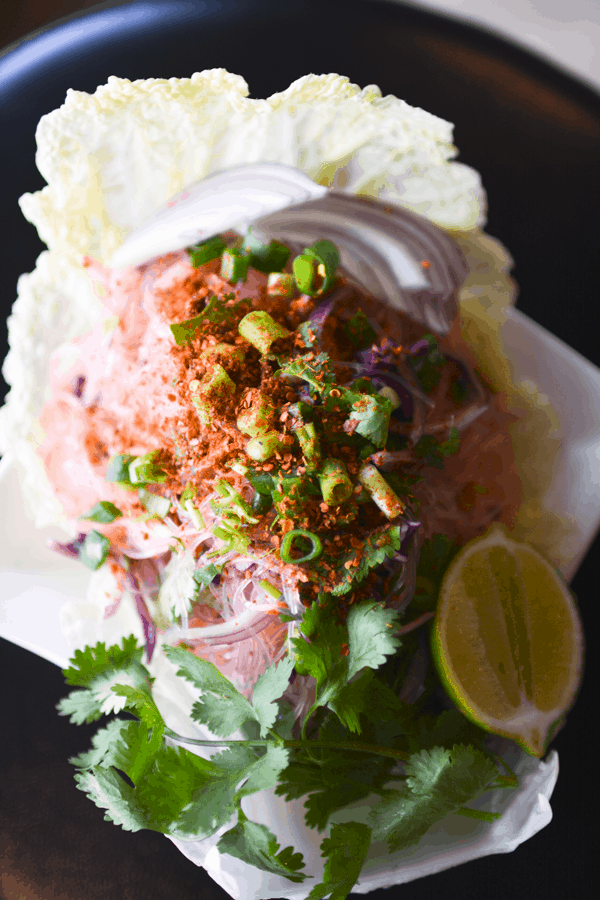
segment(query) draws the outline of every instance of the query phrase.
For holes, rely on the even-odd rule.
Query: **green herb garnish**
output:
[[[290,256],[290,249],[285,245],[275,241],[271,241],[267,246],[253,235],[250,228],[244,240],[243,249],[248,254],[249,264],[254,268],[266,274],[283,272]]]
[[[183,346],[193,340],[197,329],[206,323],[219,324],[228,320],[230,312],[222,300],[213,295],[208,301],[205,307],[200,314],[184,322],[171,324],[170,328],[177,345]]]
[[[197,268],[205,263],[221,256],[226,246],[225,241],[217,235],[186,249],[187,250],[192,266]]]
[[[110,551],[110,542],[108,538],[99,532],[92,530],[86,536],[84,540],[78,549],[78,558],[85,566],[95,571],[106,561]]]
[[[80,519],[93,521],[103,524],[107,524],[111,523],[124,514],[112,503],[108,501],[100,501],[84,514],[79,517]]]

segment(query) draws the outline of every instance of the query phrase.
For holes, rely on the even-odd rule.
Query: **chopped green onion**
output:
[[[308,404],[303,401],[299,401],[291,404],[288,408],[288,413],[292,418],[300,420],[301,424],[305,424],[311,421],[314,415],[313,408]]]
[[[249,436],[254,437],[261,435],[272,429],[273,421],[275,412],[275,408],[266,394],[258,392],[257,401],[254,405],[249,408],[242,411],[237,418],[236,424],[239,431]]]
[[[263,579],[259,581],[260,587],[275,600],[279,600],[282,596],[282,592],[268,581]]]
[[[112,503],[107,501],[99,501],[86,513],[78,518],[85,520],[89,520],[103,524],[107,524],[111,523],[124,514]]]
[[[185,506],[186,501],[194,498],[197,494],[197,488],[190,482],[188,482],[184,490],[180,496],[179,501],[182,506]]]
[[[281,272],[273,272],[268,275],[267,292],[268,296],[275,297],[291,298],[294,293],[296,285],[294,277],[292,274]]]
[[[171,503],[168,498],[155,494],[147,490],[143,487],[139,487],[138,492],[139,498],[149,514],[154,517],[162,519],[167,515],[171,507]]]
[[[167,476],[163,469],[157,465],[155,461],[161,451],[155,450],[135,459],[129,465],[129,476],[131,484],[137,485],[151,483],[161,484],[166,482]]]
[[[186,249],[193,267],[197,268],[203,264],[221,256],[226,246],[225,242],[221,237],[217,235]]]
[[[303,455],[307,464],[307,469],[315,469],[319,468],[321,461],[321,451],[320,442],[313,422],[300,426],[295,432],[300,444]]]
[[[310,296],[322,293],[328,290],[335,278],[336,271],[340,264],[340,258],[336,247],[331,241],[325,240],[316,241],[311,247],[304,249],[303,253],[295,258],[292,265],[294,276],[299,289]],[[316,275],[321,275],[324,279],[323,283],[318,290],[315,286]]]
[[[277,451],[282,448],[283,444],[279,433],[275,431],[271,431],[253,438],[246,444],[246,452],[249,457],[259,462],[263,462],[267,460]]]
[[[377,393],[381,396],[389,400],[392,404],[394,410],[399,408],[401,406],[401,402],[397,393],[392,387],[386,385],[380,389]]]
[[[250,259],[240,250],[232,248],[223,252],[220,273],[221,277],[233,284],[241,280],[246,281]]]
[[[78,550],[78,557],[81,562],[93,571],[97,570],[106,560],[110,551],[110,542],[106,536],[92,529],[88,534]]]
[[[215,487],[222,499],[211,501],[211,505],[215,511],[225,510],[226,513],[231,512],[242,519],[254,525],[259,521],[252,516],[252,508],[244,499],[235,488],[223,479],[216,483]]]
[[[188,498],[183,504],[184,508],[191,516],[193,524],[197,531],[205,530],[206,526],[200,512],[193,504],[192,500]]]
[[[284,563],[289,563],[298,564],[312,560],[318,557],[322,552],[322,545],[321,541],[317,535],[309,531],[302,529],[295,529],[288,532],[283,538],[280,549],[280,557]],[[298,558],[293,558],[291,555],[292,547],[295,540],[303,538],[311,542],[311,550],[303,556]]]
[[[221,365],[217,363],[211,372],[207,374],[201,382],[195,381],[190,383],[191,400],[197,412],[200,421],[205,425],[212,423],[215,401],[222,397],[234,395],[235,389],[235,384]]]
[[[353,493],[354,487],[351,481],[344,463],[341,459],[329,458],[323,464],[318,476],[324,501],[330,506],[336,506],[344,502]]]
[[[105,477],[105,481],[130,486],[131,482],[129,472],[129,466],[131,462],[135,460],[135,456],[128,454],[120,454],[113,456],[110,460]]]
[[[268,353],[273,342],[279,339],[287,337],[291,334],[289,331],[278,323],[267,313],[263,311],[256,310],[246,315],[240,322],[238,328],[240,335],[248,341],[264,355]]]
[[[227,552],[234,550],[241,554],[245,554],[251,539],[230,523],[221,521],[220,526],[212,528],[212,532],[214,536],[227,542],[227,546],[226,550],[218,551],[207,554],[207,557],[222,555],[223,552]]]
[[[363,464],[360,469],[358,475],[358,479],[360,483],[366,490],[371,498],[388,519],[393,519],[404,513],[405,505],[396,494],[380,473],[376,467],[371,464]]]
[[[290,256],[290,249],[285,245],[275,241],[271,241],[268,246],[262,242],[252,234],[250,229],[244,240],[243,248],[248,254],[250,266],[266,274],[283,270]]]
[[[294,277],[299,290],[313,297],[317,292],[315,284],[318,274],[319,265],[322,265],[317,258],[306,252],[295,257],[292,265]]]
[[[233,362],[243,362],[245,358],[245,353],[243,349],[232,344],[226,343],[219,343],[207,348],[198,355],[202,359],[209,358],[217,354],[229,359]]]
[[[219,324],[227,320],[230,315],[230,309],[225,306],[224,302],[214,294],[208,301],[205,307],[199,315],[183,322],[170,324],[170,328],[177,345],[183,346],[193,340],[195,335],[196,329],[201,326],[204,322],[209,322],[213,324]],[[235,295],[227,295],[226,300]]]

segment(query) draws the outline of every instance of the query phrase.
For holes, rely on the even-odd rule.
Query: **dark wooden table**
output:
[[[204,68],[222,66],[246,76],[253,96],[267,96],[308,71],[344,73],[361,86],[370,83],[456,123],[455,136],[463,161],[480,170],[489,195],[489,232],[504,241],[516,259],[515,275],[521,287],[520,308],[599,365],[597,271],[600,127],[600,99],[595,93],[511,46],[472,29],[395,4],[359,0],[281,3],[222,0],[221,11],[208,18],[175,19],[157,33],[143,31],[121,42],[108,38],[47,67],[29,82],[7,88],[0,79],[0,133],[11,137],[1,142],[2,203],[5,232],[0,298],[5,316],[13,300],[17,275],[32,268],[42,246],[16,206],[17,196],[44,184],[34,166],[34,129],[39,116],[61,104],[68,86],[90,91],[112,74],[130,78],[183,76]],[[103,821],[103,815],[76,788],[68,758],[87,748],[95,727],[74,727],[57,715],[53,706],[66,693],[61,674],[53,665],[0,641],[2,720],[0,743],[0,894],[6,900],[225,900],[226,894],[160,835],[149,832],[131,834]],[[554,822],[513,854],[486,858],[399,888],[372,893],[373,900],[423,900],[439,893],[446,898],[585,898],[594,879],[597,782],[590,769],[596,765],[597,711],[595,688],[598,667],[593,645],[593,622],[600,581],[600,546],[597,541],[574,583],[590,645],[581,697],[555,742],[562,769],[552,801]],[[63,15],[87,3],[4,2],[0,15],[4,43],[43,23],[43,17]],[[179,8],[198,9],[201,3],[179,4]],[[10,527],[10,511],[3,511],[5,528]]]

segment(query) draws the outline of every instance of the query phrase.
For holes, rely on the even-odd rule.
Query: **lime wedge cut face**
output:
[[[433,654],[440,677],[449,695],[467,716],[488,731],[511,738],[532,755],[542,757],[554,732],[573,702],[580,683],[583,665],[583,631],[574,599],[553,566],[529,545],[511,540],[504,525],[495,524],[482,536],[471,541],[463,547],[449,568],[442,584],[432,635]]]

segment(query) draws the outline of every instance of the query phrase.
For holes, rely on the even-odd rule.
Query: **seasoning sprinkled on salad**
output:
[[[210,656],[211,642],[232,635],[229,672],[242,690],[249,690],[266,666],[279,659],[313,601],[343,622],[351,605],[374,598],[384,607],[408,611],[415,592],[420,547],[438,534],[452,549],[479,535],[495,520],[510,526],[521,494],[507,424],[515,419],[473,370],[459,335],[441,341],[405,315],[394,312],[342,278],[336,246],[323,240],[296,255],[279,243],[277,262],[290,270],[273,273],[252,267],[257,260],[268,271],[272,248],[228,235],[210,243],[223,251],[215,258],[193,265],[210,253],[201,246],[156,260],[127,274],[127,280],[87,261],[88,269],[103,280],[120,318],[112,333],[87,337],[75,363],[52,380],[53,397],[40,416],[46,437],[40,451],[61,503],[80,523],[80,537],[64,548],[94,569],[106,563],[123,586],[133,585],[150,661],[158,634]],[[193,573],[186,592],[175,595],[159,581],[185,566]],[[232,281],[225,277],[232,259],[243,260],[242,277]],[[262,653],[252,647],[260,634]]]
[[[583,639],[575,603],[539,535],[559,533],[541,508],[541,485],[525,481],[519,427],[526,418],[537,436],[550,434],[542,402],[510,383],[498,338],[499,293],[511,290],[503,248],[480,231],[482,198],[476,173],[454,162],[448,123],[336,76],[309,76],[268,101],[243,100],[241,79],[217,69],[177,83],[112,80],[93,97],[72,92],[65,107],[39,127],[51,184],[45,196],[23,198],[23,208],[47,235],[51,249],[20,288],[33,308],[45,277],[75,297],[92,287],[101,315],[80,307],[77,328],[48,356],[48,389],[35,411],[10,399],[0,425],[35,471],[44,496],[37,519],[58,509],[72,536],[51,546],[92,570],[91,595],[103,594],[103,622],[134,622],[111,647],[104,641],[77,648],[64,677],[74,689],[58,708],[78,724],[125,710],[132,718],[113,718],[94,736],[92,749],[74,759],[77,784],[110,820],[128,830],[153,829],[185,842],[218,838],[217,852],[310,890],[309,898],[346,898],[358,882],[368,855],[412,849],[446,816],[459,815],[490,826],[502,816],[484,797],[523,788],[508,756],[542,757],[575,697],[581,675]],[[123,237],[135,168],[122,179],[110,170],[111,104],[119,127],[142,91],[146,119],[167,117],[176,98],[185,134],[230,115],[245,135],[231,140],[230,170],[239,177],[254,159],[233,158],[253,127],[262,136],[266,120],[292,128],[287,107],[332,118],[326,137],[313,131],[305,152],[264,154],[264,162],[301,167],[328,195],[280,209],[274,218],[240,222],[121,270],[108,264]],[[57,204],[51,133],[72,113],[84,133],[101,109],[102,136],[91,130],[72,152],[97,161],[103,176],[85,188],[94,217],[78,207],[83,190]],[[306,829],[326,834],[320,845],[325,870],[250,817],[247,798],[269,790],[289,803],[303,797]],[[191,698],[187,718],[196,738],[176,728],[162,691]],[[162,204],[183,185],[167,178],[169,152],[161,145],[162,185]],[[353,183],[358,168],[384,158],[390,168]],[[181,143],[174,121],[166,141],[176,157]],[[150,213],[142,192],[132,230]],[[362,184],[387,184],[369,196],[352,197]],[[350,148],[343,161],[331,153],[336,138]],[[143,167],[137,140],[127,166]],[[184,176],[172,162],[184,186],[214,170]],[[538,522],[535,542],[522,532],[529,520]],[[187,189],[168,203],[174,207],[188,196]]]

